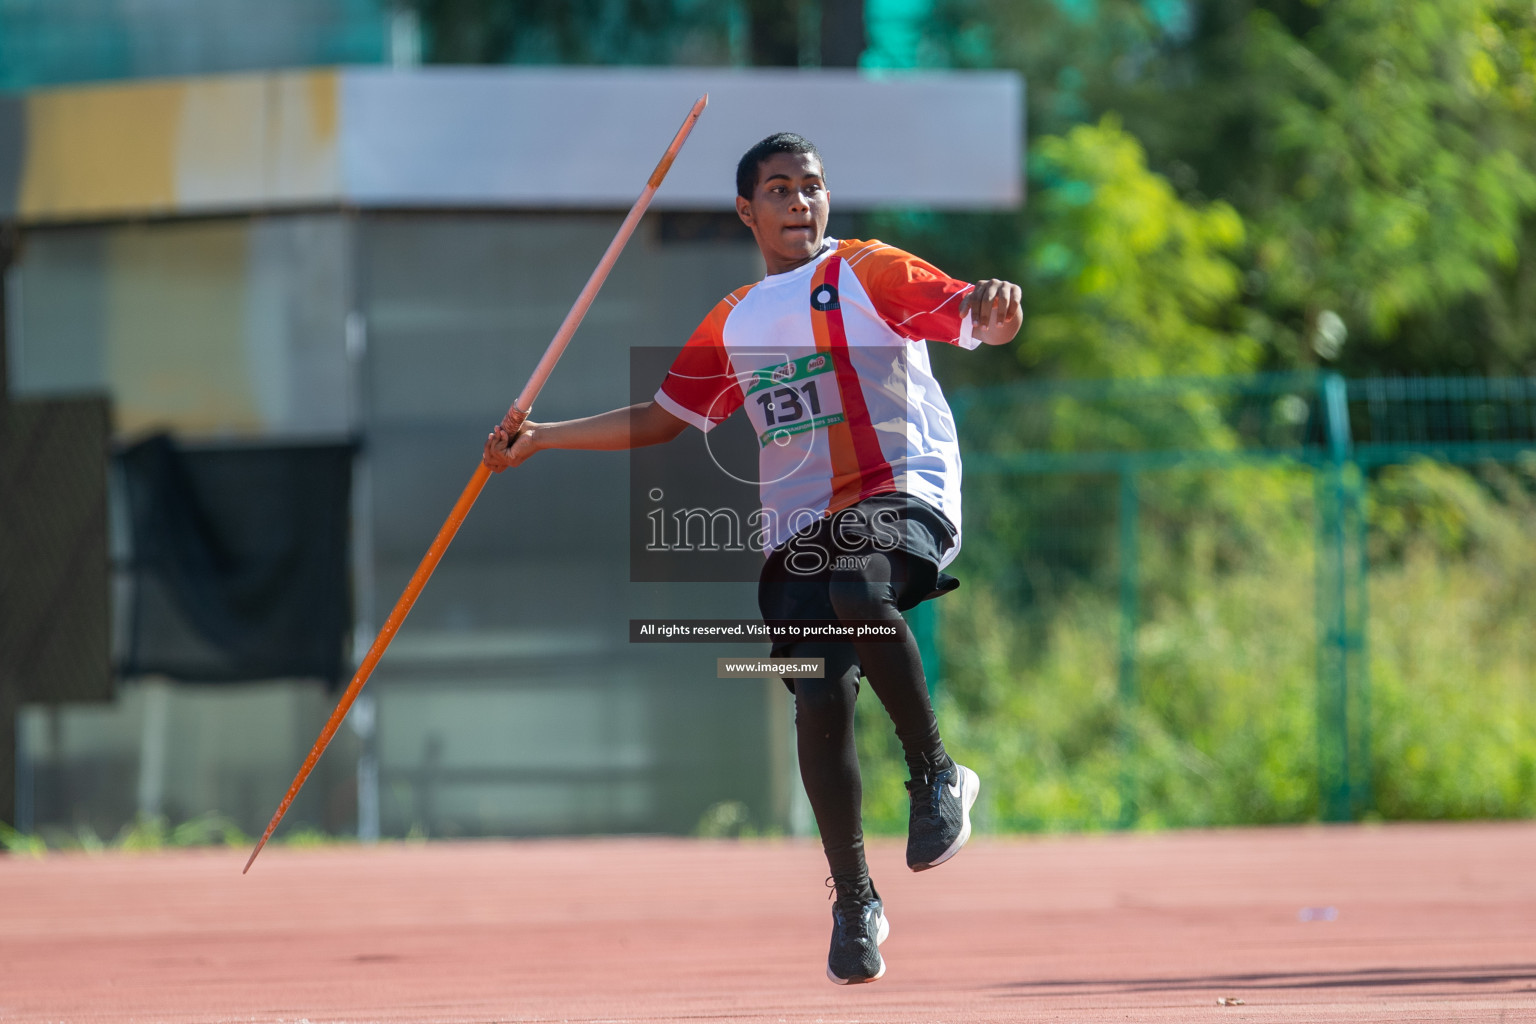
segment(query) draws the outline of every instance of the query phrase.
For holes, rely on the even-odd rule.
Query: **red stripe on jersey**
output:
[[[828,451],[831,473],[828,513],[855,503],[858,499],[862,476],[859,461],[845,413],[843,420],[829,425],[826,429]],[[811,316],[812,330],[818,352],[831,355],[833,349],[827,314],[812,307]],[[823,261],[814,273],[811,284],[811,295],[815,294],[826,281],[826,274],[833,261]]]
[[[867,407],[856,369],[852,365],[841,309],[835,307],[825,312],[835,372],[844,413],[850,432],[859,468],[858,491],[851,499],[841,489],[834,495],[829,511],[834,512],[874,494],[895,491],[892,467],[884,456]],[[835,292],[838,288],[841,258],[834,255],[826,264],[825,281]]]

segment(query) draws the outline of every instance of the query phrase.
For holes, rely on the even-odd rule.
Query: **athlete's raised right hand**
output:
[[[526,420],[516,433],[509,433],[504,424],[498,424],[487,437],[481,462],[494,473],[520,465],[537,450],[535,435],[538,424]]]

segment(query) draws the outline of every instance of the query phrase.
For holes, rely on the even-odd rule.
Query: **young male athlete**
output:
[[[838,985],[874,981],[886,971],[879,947],[890,930],[865,862],[861,823],[861,785],[854,740],[854,702],[862,673],[893,720],[911,774],[908,866],[918,872],[948,861],[970,837],[969,811],[979,792],[978,775],[950,759],[939,736],[917,648],[899,613],[958,584],[940,570],[959,552],[960,464],[953,417],[930,371],[925,339],[970,347],[1011,342],[1021,326],[1020,288],[1006,281],[960,282],[906,253],[876,241],[841,241],[825,237],[830,198],[820,154],[805,138],[785,132],[762,140],[743,156],[737,168],[737,212],[759,244],[768,272],[762,281],[735,290],[715,307],[687,342],[652,401],[586,418],[552,423],[525,422],[515,435],[499,424],[487,439],[483,462],[495,472],[517,465],[541,449],[623,449],[671,441],[690,424],[707,432],[739,409],[749,416],[760,445],[760,493],[767,557],[758,590],[764,620],[894,625],[898,641],[824,639],[774,644],[773,656],[824,659],[824,677],[785,679],[794,694],[800,771],[822,838],[836,896],[827,974]]]

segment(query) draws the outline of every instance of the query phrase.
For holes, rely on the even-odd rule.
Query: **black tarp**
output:
[[[348,576],[350,482],[353,445],[230,446],[184,449],[162,434],[143,441],[118,455],[125,482],[132,533],[132,603],[123,674],[160,674],[184,681],[227,682],[292,677],[321,678],[334,686],[342,677],[351,622]]]
[[[109,560],[107,518],[107,463],[110,446],[108,402],[100,397],[22,399],[0,403],[0,687],[8,687],[22,704],[109,700],[113,694],[110,652]]]
[[[107,507],[108,405],[104,398],[0,400],[0,821],[15,822],[16,714],[21,704],[108,700],[112,695]]]

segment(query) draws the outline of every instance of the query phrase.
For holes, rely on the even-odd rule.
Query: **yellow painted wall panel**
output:
[[[187,210],[246,209],[277,203],[339,201],[341,189],[337,171],[336,73],[324,71],[232,76],[189,81],[176,152],[176,177],[179,206]]]
[[[26,148],[19,207],[23,220],[42,220],[133,212],[143,213],[173,210],[176,206],[175,147],[186,84],[157,82],[101,88],[90,87],[52,90],[27,96]]]
[[[254,209],[275,205],[334,203],[342,200],[339,149],[338,73],[329,70],[191,78],[172,82],[133,83],[45,90],[28,96],[19,214],[24,221],[39,221]]]
[[[265,173],[264,148],[267,122],[266,99],[268,93],[266,75],[236,75],[189,81],[175,141],[175,187],[180,208],[229,207],[241,203],[247,207],[262,196]]]
[[[113,230],[108,243],[107,364],[118,429],[131,434],[161,428],[196,434],[258,435],[266,426],[256,398],[245,335],[248,294],[249,223],[243,220],[128,226]]]

